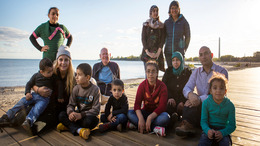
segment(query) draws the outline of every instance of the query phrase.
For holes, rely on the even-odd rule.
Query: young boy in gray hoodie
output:
[[[65,111],[60,113],[59,118],[60,123],[56,126],[58,131],[66,130],[70,130],[71,134],[78,135],[84,139],[88,139],[90,133],[90,129],[92,129],[97,126],[98,122],[99,122],[98,115],[100,111],[100,98],[101,96],[99,88],[95,85],[90,82],[91,75],[92,71],[92,69],[90,65],[86,63],[81,63],[83,64],[78,65],[76,73],[76,80],[77,84],[73,89],[73,91],[70,97],[69,103],[67,107],[67,114]]]

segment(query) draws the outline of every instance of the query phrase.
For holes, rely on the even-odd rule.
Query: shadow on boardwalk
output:
[[[64,132],[60,133],[55,130],[51,130],[41,134],[32,137],[28,137],[24,130],[20,128],[3,128],[4,132],[0,134],[0,141],[1,145],[96,145],[157,145],[197,145],[199,140],[201,130],[198,130],[196,136],[189,138],[184,139],[179,137],[174,134],[174,131],[170,132],[165,138],[159,137],[153,134],[141,134],[135,131],[126,131],[121,133],[116,131],[113,131],[104,133],[100,133],[96,131],[93,131],[89,140],[85,141],[78,136],[74,136],[68,132]],[[260,104],[260,76],[259,78],[260,71],[260,67],[256,68],[252,68],[243,70],[229,72],[228,98],[235,104],[236,110],[236,117],[237,127],[236,131],[232,133],[233,145],[260,145],[260,109],[258,108]],[[131,108],[133,106],[137,85],[133,88],[126,89],[126,93],[129,99],[129,103]],[[0,110],[0,115],[2,115],[8,108],[7,107]],[[4,97],[2,92],[1,98]]]

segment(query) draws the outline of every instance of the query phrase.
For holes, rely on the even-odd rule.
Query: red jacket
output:
[[[166,111],[168,94],[166,85],[161,81],[157,79],[156,84],[157,85],[153,86],[149,85],[148,81],[146,78],[139,86],[137,92],[134,106],[134,110],[141,110],[141,105],[143,100],[143,107],[142,109],[149,112],[154,112],[158,115],[162,114],[161,113]]]

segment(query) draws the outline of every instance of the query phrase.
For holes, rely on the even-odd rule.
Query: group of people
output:
[[[194,127],[202,127],[203,132],[200,139],[200,145],[210,145],[216,141],[221,145],[229,145],[231,141],[230,134],[236,129],[235,112],[235,108],[232,102],[226,97],[228,73],[226,69],[212,62],[212,54],[210,49],[205,46],[201,47],[199,51],[199,58],[202,66],[192,71],[184,65],[185,56],[190,40],[190,30],[188,22],[180,12],[180,7],[178,1],[171,1],[169,8],[169,18],[163,23],[159,20],[158,7],[154,5],[150,8],[149,14],[150,18],[143,23],[142,38],[143,47],[141,58],[144,63],[146,79],[139,86],[137,91],[133,110],[129,110],[128,100],[124,92],[124,84],[120,77],[120,70],[117,63],[110,61],[111,54],[107,48],[101,48],[100,55],[101,62],[94,64],[93,69],[89,64],[85,63],[78,65],[75,73],[72,64],[72,60],[69,48],[72,42],[72,36],[64,25],[58,24],[59,12],[58,8],[54,7],[50,8],[48,13],[49,21],[40,25],[30,36],[30,40],[35,47],[43,53],[43,58],[39,64],[39,71],[33,75],[26,85],[25,96],[12,108],[7,111],[0,119],[0,124],[8,126],[22,125],[31,135],[44,129],[49,129],[56,126],[58,131],[68,130],[75,135],[78,135],[87,140],[91,130],[98,125],[101,132],[111,129],[116,129],[121,132],[124,128],[137,129],[141,133],[148,133],[152,132],[162,136],[166,135],[165,128],[172,128],[174,124],[177,120],[181,120],[181,125],[176,127],[175,131],[178,136],[186,136],[195,133]],[[102,124],[99,123],[99,118],[101,102],[105,97],[110,97],[102,104],[106,103],[105,111],[100,117]],[[165,71],[163,52],[162,48],[165,43],[164,54],[168,68]],[[40,36],[44,42],[44,46],[40,46],[36,40]],[[159,70],[165,72],[161,82],[158,78]],[[68,40],[66,46],[62,45],[66,37]],[[193,91],[196,87],[197,92]]]

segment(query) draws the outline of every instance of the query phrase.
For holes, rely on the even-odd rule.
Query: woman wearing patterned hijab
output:
[[[162,80],[166,85],[168,90],[168,94],[167,111],[171,117],[171,124],[173,124],[176,120],[178,116],[178,115],[182,115],[182,112],[186,99],[183,94],[183,89],[189,78],[191,74],[191,70],[189,68],[185,68],[184,66],[183,57],[181,53],[179,52],[174,52],[172,55],[172,66],[169,67],[166,71],[164,75]]]
[[[159,67],[159,70],[164,71],[165,71],[164,65],[164,61],[162,49],[164,43],[162,39],[163,37],[163,29],[164,25],[159,19],[159,9],[156,5],[152,5],[149,12],[149,16],[150,18],[143,23],[142,36],[142,40],[143,48],[141,56],[141,60],[145,63],[150,60],[155,60],[157,63]]]

